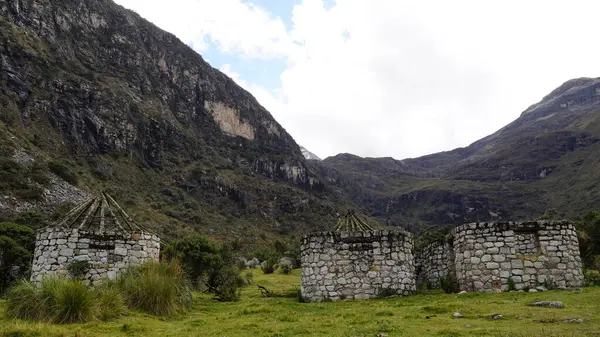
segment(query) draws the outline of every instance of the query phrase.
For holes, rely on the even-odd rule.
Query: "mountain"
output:
[[[302,146],[300,146],[301,151],[305,159],[310,160],[316,160],[321,161],[322,159]]]
[[[424,224],[457,224],[471,221],[524,219],[541,216],[546,210],[555,209],[561,216],[572,217],[600,208],[600,195],[598,191],[600,174],[600,79],[582,78],[568,81],[545,97],[540,102],[529,107],[513,122],[491,135],[481,139],[466,147],[416,158],[397,160],[390,158],[363,158],[348,154],[342,154],[311,164],[321,180],[336,187],[340,193],[347,193],[353,201],[364,206],[370,215],[381,219],[391,225],[404,225],[415,227]]]
[[[260,245],[271,237],[293,236],[310,231],[331,228],[347,208],[355,208],[372,223],[416,229],[427,224],[455,224],[480,220],[516,220],[537,217],[551,209],[568,218],[599,207],[600,157],[600,79],[585,78],[568,81],[522,113],[518,119],[491,135],[459,149],[411,159],[363,158],[346,153],[321,160],[299,145],[257,100],[174,36],[109,0],[17,0],[0,2],[0,222],[30,210],[56,218],[72,205],[104,190],[111,194],[137,221],[153,228],[166,239],[201,231],[219,239],[246,241],[250,245]]]
[[[108,0],[17,0],[0,2],[0,218],[7,219],[22,211],[57,212],[103,190],[110,192],[138,222],[147,223],[168,239],[194,230],[229,239],[237,238],[254,242],[258,238],[303,232],[334,224],[336,213],[344,206],[307,168],[301,149],[287,132],[257,100],[228,77],[208,64],[195,52],[171,34],[158,28],[138,15]]]

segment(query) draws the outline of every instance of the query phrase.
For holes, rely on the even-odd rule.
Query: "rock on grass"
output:
[[[564,304],[562,302],[558,301],[540,301],[530,304],[533,306],[551,307],[560,308],[564,308]]]

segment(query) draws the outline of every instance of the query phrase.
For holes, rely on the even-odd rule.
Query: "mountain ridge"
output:
[[[207,63],[196,53],[173,35],[160,29],[137,14],[107,0],[77,1],[19,0],[0,4],[0,104],[3,108],[0,117],[2,159],[0,174],[12,183],[6,185],[0,184],[0,197],[11,200],[10,207],[0,208],[0,218],[10,218],[12,209],[48,212],[60,205],[48,203],[55,187],[47,180],[58,172],[60,178],[73,178],[69,184],[81,191],[98,192],[106,189],[142,222],[149,222],[165,236],[176,236],[186,232],[199,231],[223,238],[238,237],[245,240],[323,228],[334,219],[339,204],[328,195],[325,186],[309,172],[298,144],[259,102],[230,78]],[[17,151],[26,153],[34,159],[29,167],[12,159]]]
[[[399,160],[391,158],[363,158],[345,153],[326,158],[320,164],[324,166],[320,171],[335,170],[335,179],[328,179],[327,174],[320,175],[323,181],[352,181],[360,185],[348,187],[353,191],[360,189],[362,193],[349,192],[353,201],[367,205],[368,213],[392,224],[457,224],[462,222],[495,220],[517,220],[540,216],[548,209],[557,208],[563,216],[574,216],[597,208],[600,204],[600,197],[590,191],[596,182],[588,177],[600,178],[593,168],[598,162],[587,157],[600,152],[600,79],[582,78],[567,81],[547,95],[539,102],[530,106],[515,120],[492,134],[463,147],[419,157]],[[578,195],[580,187],[589,198]],[[549,181],[555,182],[562,190],[550,185]],[[569,195],[572,199],[568,202],[561,194]],[[576,175],[578,171],[584,173],[586,178]],[[578,168],[570,175],[573,164]],[[422,205],[427,211],[417,210]],[[421,204],[412,202],[420,199]]]
[[[0,4],[0,198],[0,220],[9,219],[21,211],[60,212],[64,204],[74,203],[101,190],[108,190],[138,222],[148,223],[167,239],[198,231],[223,240],[239,239],[255,245],[274,237],[293,237],[309,231],[331,229],[340,213],[351,207],[384,226],[400,226],[417,231],[423,225],[456,224],[473,221],[529,219],[553,208],[570,217],[598,207],[600,199],[598,192],[600,153],[600,79],[586,78],[569,80],[528,108],[517,119],[496,132],[465,147],[415,158],[363,158],[349,154],[340,154],[320,160],[305,159],[309,151],[299,145],[258,101],[230,78],[204,61],[202,57],[175,37],[128,10],[107,0],[76,1],[20,0]]]

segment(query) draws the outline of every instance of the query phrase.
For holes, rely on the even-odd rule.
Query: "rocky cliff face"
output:
[[[101,188],[108,188],[147,221],[192,225],[214,232],[226,232],[220,225],[230,221],[234,214],[247,216],[244,220],[236,219],[237,225],[257,226],[262,221],[279,230],[284,219],[291,232],[297,227],[306,229],[320,222],[334,210],[323,195],[324,185],[307,170],[300,148],[292,138],[254,98],[225,75],[212,67],[173,35],[159,29],[138,15],[107,0],[80,1],[16,0],[0,3],[0,124],[9,136],[4,140],[6,159],[16,150],[27,152],[44,168],[51,161],[65,162],[78,177],[79,191],[93,192]],[[37,182],[23,176],[28,191],[35,188],[50,191],[52,185]],[[18,200],[13,188],[5,187],[2,195]],[[309,219],[288,224],[289,218],[303,216]],[[43,195],[37,195],[37,202],[44,204],[49,200]],[[207,197],[206,190],[216,192],[211,198]]]
[[[237,237],[254,242],[257,237],[292,234],[330,227],[339,211],[351,205],[389,225],[418,226],[425,223],[441,224],[474,221],[532,218],[552,207],[568,217],[599,207],[600,199],[598,191],[600,156],[600,79],[577,79],[565,83],[504,128],[464,148],[412,159],[366,158],[343,154],[322,161],[305,159],[297,143],[251,95],[209,64],[174,36],[108,0],[13,0],[0,2],[0,218],[5,219],[28,209],[50,214],[67,202],[77,202],[105,188],[139,221],[149,223],[167,238],[196,230],[229,239]]]
[[[323,160],[316,155],[305,148],[301,146],[300,145],[301,151],[305,159],[312,160],[319,160],[317,161]]]
[[[582,78],[568,81],[537,103],[525,110],[518,119],[493,134],[466,147],[413,159],[397,160],[390,158],[362,158],[346,154],[334,156],[314,165],[321,165],[321,179],[348,193],[355,202],[365,205],[371,214],[395,224],[454,223],[500,219],[513,220],[537,217],[549,209],[556,209],[561,216],[575,216],[598,208],[600,197],[595,191],[600,173],[595,167],[599,164],[600,144],[600,79]]]

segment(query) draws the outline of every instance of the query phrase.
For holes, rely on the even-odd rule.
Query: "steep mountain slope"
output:
[[[301,151],[305,159],[314,160],[322,160],[322,159],[302,146],[300,146]]]
[[[390,158],[365,158],[344,154],[328,158],[320,163],[312,163],[322,180],[335,185],[342,191],[347,191],[352,199],[368,208],[371,215],[386,219],[392,224],[407,223],[461,223],[467,221],[498,219],[521,219],[539,216],[548,209],[557,209],[562,216],[574,216],[600,207],[600,194],[596,192],[600,175],[600,79],[582,78],[568,81],[540,101],[523,112],[519,118],[497,132],[466,147],[413,159],[397,160]]]
[[[165,235],[177,235],[190,230],[198,230],[229,238],[300,232],[332,224],[339,205],[331,201],[324,185],[307,170],[300,148],[291,137],[255,99],[224,74],[208,65],[203,59],[174,36],[159,29],[136,14],[108,0],[17,0],[0,3],[0,177],[6,178],[0,185],[0,216],[8,217],[16,211],[34,209],[49,213],[65,201],[77,202],[90,193],[106,188],[141,222],[148,222]],[[62,185],[63,198],[51,198]],[[24,162],[16,159],[24,156],[30,159]]]

